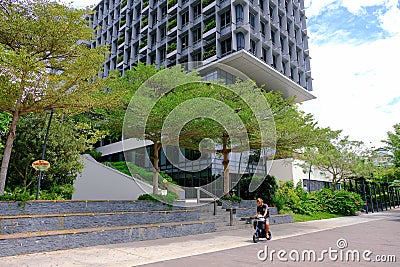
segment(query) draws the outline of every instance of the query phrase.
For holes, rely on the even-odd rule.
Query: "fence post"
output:
[[[376,183],[374,182],[371,184],[373,185],[374,195],[375,199],[376,211],[379,212],[379,207],[376,191]]]
[[[374,204],[373,202],[371,190],[370,184],[371,183],[367,184],[367,187],[370,201],[371,205],[371,212],[374,213]]]
[[[400,206],[399,195],[399,187],[396,187],[396,191],[397,205]]]
[[[360,178],[362,179],[362,193],[365,204],[365,211],[367,215],[368,213],[368,202],[366,197],[366,193],[365,182],[364,178]]]

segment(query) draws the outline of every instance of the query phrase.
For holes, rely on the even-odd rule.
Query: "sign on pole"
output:
[[[50,163],[48,161],[44,160],[37,160],[33,162],[32,165],[33,168],[38,171],[46,171],[49,167],[50,169]]]

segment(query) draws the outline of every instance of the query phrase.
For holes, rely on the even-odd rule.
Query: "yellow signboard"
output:
[[[37,160],[32,163],[32,167],[36,170],[42,171],[46,171],[49,167],[50,169],[50,163],[48,161],[44,160]]]

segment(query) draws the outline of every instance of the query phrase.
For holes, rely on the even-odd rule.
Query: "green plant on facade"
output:
[[[147,39],[145,39],[140,43],[139,48],[140,49],[145,48],[143,47],[147,46]]]
[[[121,56],[118,56],[117,61],[117,63],[119,63],[123,61],[124,56],[123,55],[119,55]]]
[[[175,50],[176,50],[177,46],[178,45],[174,42],[170,44],[169,44],[166,50],[167,53],[169,53]]]
[[[143,19],[142,22],[142,27],[144,27],[148,25],[148,17],[147,17]]]
[[[215,1],[212,0],[203,0],[202,3],[203,8],[207,6],[213,2]]]
[[[177,4],[177,0],[168,0],[167,4],[168,8],[170,8],[176,5]]]
[[[172,20],[167,24],[167,30],[171,30],[173,28],[177,25],[177,19],[176,18]]]
[[[118,38],[117,41],[118,46],[122,44],[123,42],[124,44],[125,38],[126,37],[122,36]]]
[[[121,2],[121,9],[125,7],[127,4],[127,0],[125,0]]]
[[[126,24],[126,20],[127,19],[123,18],[120,23],[120,25],[121,27]]]
[[[203,58],[204,59],[206,59],[211,57],[215,55],[216,55],[216,46],[214,45],[213,47],[205,52],[204,51]]]
[[[208,22],[205,27],[203,31],[203,33],[204,33],[210,30],[215,28],[216,26],[216,22],[217,21],[213,20],[209,22]]]
[[[143,8],[142,6],[143,9],[149,5],[149,1],[145,1],[144,3],[143,1]]]

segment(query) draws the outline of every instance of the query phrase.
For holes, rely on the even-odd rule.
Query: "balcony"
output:
[[[202,0],[202,6],[203,8],[202,12],[205,13],[210,10],[216,6],[216,1],[210,0]]]

